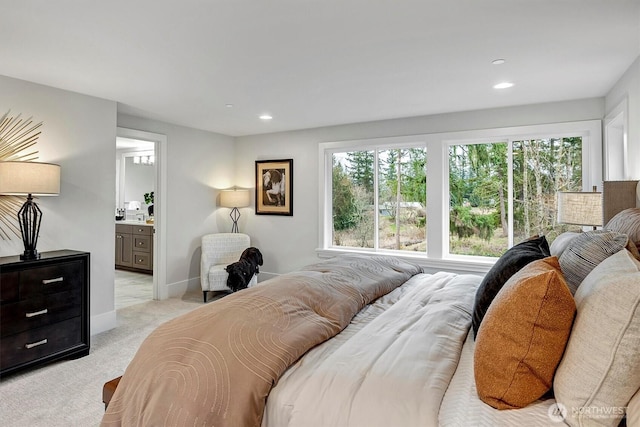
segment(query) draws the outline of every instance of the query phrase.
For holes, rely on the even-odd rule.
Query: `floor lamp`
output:
[[[58,196],[60,188],[60,166],[48,163],[12,161],[2,161],[0,165],[0,195],[27,195],[27,200],[22,206],[17,215],[24,247],[24,252],[19,258],[23,260],[39,259],[40,255],[36,249],[42,217],[42,213],[32,196]]]
[[[230,190],[222,190],[220,197],[220,206],[230,208],[232,208],[230,215],[233,222],[232,233],[239,233],[237,222],[240,216],[239,208],[250,206],[249,205],[250,200],[249,195],[249,191],[245,189],[234,189]]]

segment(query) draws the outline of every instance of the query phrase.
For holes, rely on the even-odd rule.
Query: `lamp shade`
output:
[[[239,208],[249,206],[250,199],[249,191],[245,189],[236,189],[232,190],[223,190],[220,195],[220,206],[230,208]]]
[[[602,193],[598,192],[558,192],[557,209],[559,223],[589,226],[601,226],[603,220]]]
[[[25,195],[30,194],[40,196],[57,196],[60,191],[60,166],[55,164],[34,162],[12,161],[4,161],[0,163],[0,194],[7,195]]]

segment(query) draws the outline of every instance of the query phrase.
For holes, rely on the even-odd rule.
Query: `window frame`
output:
[[[462,273],[483,274],[492,266],[497,258],[449,254],[449,146],[454,145],[506,142],[508,147],[508,168],[512,170],[512,142],[529,139],[558,138],[570,136],[582,136],[583,191],[591,191],[592,186],[602,187],[602,120],[586,120],[580,121],[449,132],[386,137],[328,142],[319,143],[319,230],[317,255],[322,258],[332,257],[341,253],[361,253],[390,255],[416,262],[428,271],[444,270]],[[426,176],[427,198],[426,214],[430,225],[427,229],[427,251],[418,253],[405,251],[378,249],[378,230],[376,225],[374,248],[337,247],[332,245],[332,154],[341,152],[404,148],[425,147],[427,151]],[[509,174],[508,198],[513,199],[512,173]],[[378,193],[377,161],[374,182],[376,201]],[[513,244],[513,226],[510,220],[509,245]],[[512,218],[513,203],[509,203],[509,214]]]

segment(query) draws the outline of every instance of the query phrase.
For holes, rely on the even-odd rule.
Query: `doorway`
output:
[[[143,303],[153,299],[153,238],[155,179],[155,142],[120,137],[116,137],[116,152],[115,247],[115,275],[114,290],[116,310],[132,305]]]
[[[121,217],[121,221],[116,221],[116,253],[114,257],[114,265],[120,262],[131,268],[117,269],[115,276],[118,283],[114,283],[115,307],[118,308],[151,299],[167,299],[165,264],[166,265],[165,229],[166,208],[163,202],[166,198],[166,136],[158,134],[120,127],[117,129],[116,148],[116,191],[115,210],[116,218]],[[119,233],[125,248],[131,247],[133,252],[118,252],[118,238]],[[120,285],[129,286],[126,293],[115,289]],[[131,177],[141,182],[127,182],[127,174]],[[125,259],[118,259],[118,253],[125,254]],[[147,208],[152,205],[152,210]]]

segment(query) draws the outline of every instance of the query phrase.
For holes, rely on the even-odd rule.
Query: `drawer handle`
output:
[[[59,278],[47,279],[42,280],[42,283],[46,285],[47,284],[49,284],[59,282],[63,282],[64,280],[64,278],[62,277],[57,277]]]
[[[140,228],[139,227],[138,232],[142,232],[144,230]]]
[[[43,339],[43,340],[37,342],[25,344],[25,346],[28,350],[29,349],[42,345],[47,344],[47,339]]]
[[[46,314],[48,313],[48,309],[44,309],[36,312],[26,313],[25,312],[25,316],[28,318],[29,318],[41,315]]]
[[[143,242],[139,242],[138,245],[141,246],[143,245]]]

